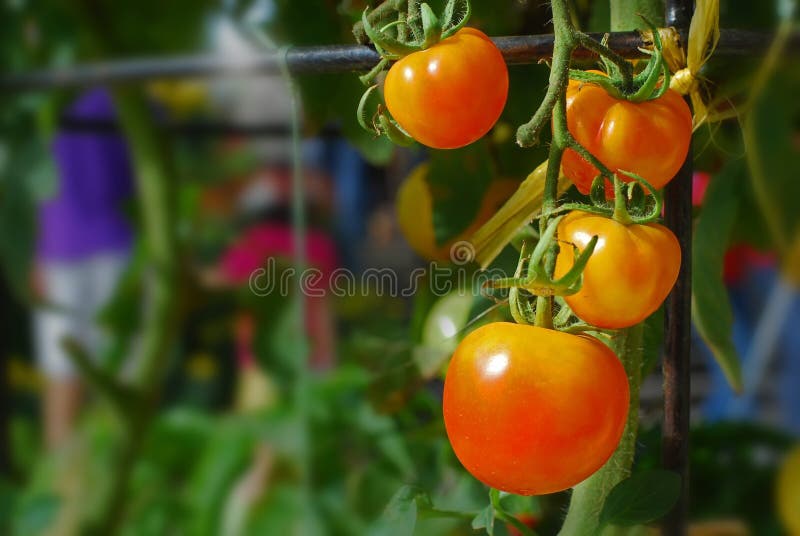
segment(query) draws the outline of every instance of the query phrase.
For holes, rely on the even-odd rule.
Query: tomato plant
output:
[[[412,53],[396,62],[390,69],[385,79],[384,96],[389,112],[404,130],[417,141],[432,148],[451,149],[468,145],[485,135],[497,121],[505,105],[508,89],[508,74],[505,62],[499,50],[485,34],[475,28],[463,28],[452,36],[424,50]]]
[[[668,89],[660,98],[638,102],[614,98],[598,85],[570,80],[566,95],[566,113],[568,129],[575,139],[612,171],[626,170],[641,176],[657,189],[663,188],[678,172],[688,153],[692,132],[692,116],[687,104],[677,92]],[[599,174],[598,170],[572,149],[566,149],[563,156],[562,167],[564,175],[570,179],[583,194],[589,193],[593,179]]]
[[[599,469],[615,450],[624,429],[629,403],[629,389],[626,374],[616,355],[598,340],[530,326],[499,322],[486,325],[470,333],[457,348],[449,365],[444,387],[443,408],[447,434],[458,458],[468,471],[485,484],[501,490],[523,495],[546,494],[572,487]]]
[[[637,225],[623,225],[612,219],[574,210],[559,223],[558,234],[560,240],[583,248],[594,235],[598,236],[597,245],[584,270],[582,287],[576,294],[565,296],[565,300],[579,318],[593,325],[604,328],[624,328],[640,322],[656,311],[668,294],[677,279],[681,261],[680,245],[672,232],[662,225],[657,224]],[[572,247],[561,247],[556,266],[556,276],[566,273],[573,264],[574,255]]]
[[[427,260],[450,261],[450,249],[453,243],[469,238],[482,224],[486,222],[513,193],[519,185],[518,181],[511,179],[496,179],[490,183],[482,199],[479,210],[472,223],[462,233],[442,244],[436,245],[433,220],[433,200],[427,179],[430,167],[426,162],[416,167],[401,185],[396,196],[396,211],[400,230],[408,243],[416,253]]]

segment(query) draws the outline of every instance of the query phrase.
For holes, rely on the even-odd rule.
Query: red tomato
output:
[[[474,28],[463,28],[452,36],[424,50],[413,53],[397,61],[390,69],[385,79],[384,98],[392,117],[417,141],[432,148],[449,149],[465,146],[480,138],[490,130],[500,116],[506,102],[508,87],[507,67],[499,50],[486,35]]]
[[[614,452],[623,432],[629,406],[629,387],[624,369],[614,353],[597,339],[525,325],[500,322],[485,325],[469,334],[456,349],[448,368],[444,389],[443,405],[444,419],[448,437],[457,457],[467,470],[487,485],[508,492],[524,495],[553,493],[574,486],[599,469]]]
[[[623,328],[639,323],[658,309],[675,283],[680,269],[681,251],[677,239],[669,229],[659,224],[637,225],[623,225],[610,218],[573,210],[559,223],[558,236],[560,241],[572,243],[583,249],[595,234],[599,237],[596,247],[583,272],[583,283],[580,292],[564,298],[577,316],[592,325],[604,328]],[[556,265],[555,275],[560,278],[572,267],[574,260],[573,248],[565,243],[560,249]]]
[[[520,514],[515,517],[520,521],[529,528],[535,529],[538,524],[539,520],[535,515],[531,514]],[[513,525],[507,522],[506,526],[509,536],[523,536],[523,534]]]
[[[638,102],[616,99],[598,85],[570,80],[567,91],[567,115],[568,129],[575,139],[612,171],[624,170],[638,174],[657,189],[663,188],[676,174],[687,156],[692,133],[692,116],[687,104],[677,92],[669,89],[660,99]],[[568,148],[564,153],[562,161],[562,171],[582,193],[588,194],[593,180],[599,173],[597,169],[572,150]],[[620,175],[621,180],[630,181],[628,177]]]

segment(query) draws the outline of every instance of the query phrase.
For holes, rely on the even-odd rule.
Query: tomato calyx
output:
[[[564,203],[550,214],[576,210],[609,217],[624,225],[638,224],[642,225],[658,221],[661,216],[663,205],[663,194],[642,177],[632,172],[619,170],[619,173],[629,178],[631,182],[624,182],[615,174],[601,170],[601,174],[596,177],[592,184],[589,196],[591,204],[581,203]],[[609,191],[609,187],[613,188],[613,195]]]
[[[409,8],[407,13],[399,11],[397,20],[377,29],[370,21],[368,15],[369,7],[362,14],[361,22],[365,32],[383,59],[388,60],[395,60],[415,52],[426,49],[444,39],[453,35],[465,25],[471,14],[471,7],[468,0],[448,0],[441,17],[437,16],[427,3],[409,2]],[[386,30],[395,29],[394,35]]]
[[[637,74],[631,77],[629,72],[623,72],[616,61],[612,61],[605,55],[601,53],[600,57],[606,73],[586,71],[573,69],[569,69],[569,78],[580,82],[593,84],[601,87],[610,95],[616,99],[638,102],[657,99],[663,96],[670,87],[670,71],[663,54],[663,44],[657,29],[649,20],[642,16],[642,18],[652,31],[652,50],[645,48],[638,48],[641,52],[650,56],[644,68]],[[607,40],[607,36],[601,44],[605,47]]]
[[[373,133],[377,136],[386,135],[393,143],[404,147],[411,146],[415,140],[406,132],[402,128],[389,114],[383,102],[380,102],[368,122],[367,117],[367,106],[371,96],[379,86],[376,84],[369,87],[361,97],[357,110],[357,119],[361,127],[365,130]]]
[[[536,308],[532,302],[533,297],[543,296],[547,297],[572,295],[581,289],[583,271],[597,244],[598,237],[594,236],[581,252],[575,244],[564,244],[572,248],[576,260],[571,269],[561,277],[555,278],[548,274],[545,255],[552,247],[559,247],[555,235],[562,215],[551,220],[548,226],[533,249],[527,240],[522,243],[519,260],[514,277],[494,279],[484,282],[484,289],[509,289],[509,303],[512,316],[518,323],[540,325],[541,319],[537,320]]]

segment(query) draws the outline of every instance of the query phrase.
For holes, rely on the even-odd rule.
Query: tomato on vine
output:
[[[681,249],[676,237],[670,230],[658,223],[624,225],[610,218],[574,210],[560,221],[558,227],[559,241],[576,245],[580,249],[585,248],[594,235],[598,237],[597,244],[583,271],[582,286],[578,292],[563,298],[579,318],[592,325],[603,328],[624,328],[639,323],[657,310],[672,288],[677,278],[681,261]],[[568,272],[574,263],[574,252],[572,247],[561,246],[554,273],[558,277]]]
[[[487,133],[497,121],[505,105],[508,89],[508,74],[505,62],[499,50],[483,32],[473,28],[462,28],[452,36],[424,50],[412,53],[398,60],[389,70],[384,83],[384,98],[390,114],[408,134],[421,144],[437,149],[453,149],[473,143]]]
[[[469,334],[457,348],[449,365],[444,386],[443,407],[446,430],[455,454],[467,470],[487,485],[507,492],[524,495],[544,494],[564,490],[577,484],[599,469],[613,453],[623,433],[629,407],[629,389],[625,370],[616,355],[597,339],[526,325],[498,322],[485,325]]]
[[[613,172],[625,170],[641,176],[657,189],[661,189],[676,175],[688,153],[692,132],[692,117],[688,105],[678,93],[669,89],[661,96],[655,99],[636,102],[614,97],[601,87],[592,83],[569,80],[566,96],[566,113],[568,130],[576,140],[602,163]],[[572,149],[566,149],[563,154],[562,169],[565,176],[571,180],[582,193],[588,194],[593,180],[601,172]],[[620,179],[630,180],[620,174]]]

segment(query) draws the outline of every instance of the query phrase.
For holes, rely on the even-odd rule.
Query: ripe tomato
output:
[[[453,35],[425,50],[413,53],[397,61],[390,69],[385,79],[384,96],[387,107],[393,118],[417,141],[432,148],[449,149],[465,146],[475,141],[488,132],[498,119],[505,105],[508,89],[508,74],[505,62],[499,50],[485,34],[474,28],[463,28]]]
[[[594,235],[598,236],[597,245],[583,272],[583,285],[578,293],[564,298],[578,317],[592,325],[604,328],[624,328],[638,323],[657,310],[670,291],[677,278],[681,261],[681,251],[677,239],[670,230],[659,224],[640,225],[636,224],[625,226],[609,218],[573,210],[559,223],[558,236],[560,241],[573,243],[583,250]],[[555,274],[557,278],[563,275],[573,266],[574,258],[572,246],[562,244],[557,260]]]
[[[792,450],[784,461],[779,471],[777,483],[777,505],[780,517],[785,527],[791,535],[796,536],[800,535],[800,445]]]
[[[676,174],[687,156],[692,133],[692,116],[687,104],[677,92],[669,89],[661,98],[640,103],[616,99],[599,86],[570,80],[567,91],[567,118],[568,128],[572,136],[612,171],[623,170],[638,174],[657,189],[663,188]],[[600,173],[573,150],[569,149],[564,152],[562,163],[562,171],[582,193],[589,194],[593,179]],[[619,175],[623,180],[630,181],[625,175]]]
[[[400,186],[396,199],[396,209],[399,228],[408,243],[417,254],[429,261],[435,260],[444,262],[450,260],[450,248],[455,242],[467,239],[491,217],[497,210],[516,190],[520,183],[512,179],[496,179],[491,182],[482,200],[478,213],[470,226],[464,231],[444,244],[437,246],[435,239],[433,223],[433,202],[427,179],[429,166],[426,162],[416,167]]]
[[[574,486],[599,469],[614,452],[623,432],[629,406],[629,387],[624,369],[615,354],[598,340],[531,326],[502,322],[485,325],[469,334],[456,349],[447,371],[443,400],[444,421],[450,442],[459,460],[470,473],[489,486],[515,494],[528,495],[552,493]]]

